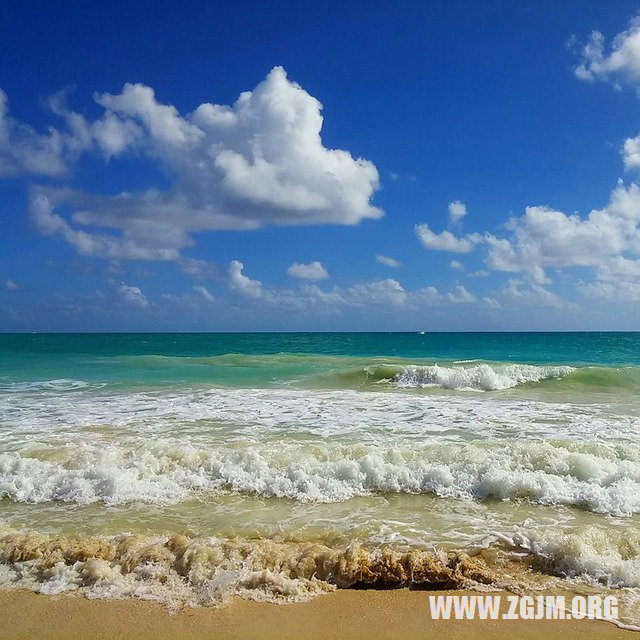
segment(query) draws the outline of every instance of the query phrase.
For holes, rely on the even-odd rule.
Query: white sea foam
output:
[[[0,496],[18,502],[64,501],[68,502],[116,504],[139,501],[155,504],[177,503],[202,492],[214,493],[227,491],[302,501],[335,502],[374,493],[427,493],[451,499],[524,498],[543,504],[580,505],[598,513],[621,515],[640,513],[640,460],[638,452],[624,460],[614,448],[600,448],[595,454],[587,447],[565,447],[542,443],[515,442],[497,445],[442,443],[386,446],[357,444],[313,443],[270,443],[202,448],[169,440],[159,439],[144,446],[136,447],[83,445],[36,453],[41,457],[29,457],[29,451],[0,454]]]
[[[56,392],[73,391],[87,388],[90,384],[82,380],[62,379],[54,379],[52,380],[28,381],[5,383],[0,384],[0,392],[16,393],[29,392],[38,392],[45,391]],[[93,387],[101,387],[105,384],[94,384]]]
[[[478,394],[474,397],[439,397],[390,392],[325,391],[271,389],[239,389],[173,390],[159,392],[135,393],[93,391],[69,395],[0,394],[0,449],[7,450],[6,440],[46,437],[57,442],[82,442],[91,437],[92,428],[117,429],[118,437],[146,438],[166,434],[186,436],[205,444],[213,438],[229,441],[271,435],[287,439],[302,436],[354,438],[356,442],[382,441],[401,437],[461,440],[494,438],[551,439],[616,442],[623,445],[636,436],[640,441],[640,416],[617,412],[606,405],[593,403],[586,405],[490,397]]]
[[[394,377],[393,382],[397,387],[437,387],[449,389],[463,389],[489,391],[506,389],[529,383],[535,383],[543,380],[562,377],[574,372],[575,368],[567,366],[538,366],[522,364],[491,364],[483,363],[471,366],[411,365],[404,368]]]
[[[174,504],[201,493],[232,492],[305,501],[336,502],[374,493],[432,494],[453,499],[524,498],[543,504],[581,505],[595,512],[624,515],[640,512],[640,447],[629,442],[640,433],[640,417],[616,414],[599,405],[574,405],[481,397],[437,398],[387,392],[213,389],[146,393],[106,393],[94,390],[74,394],[73,401],[63,394],[33,396],[29,393],[0,395],[0,495],[17,502],[131,503]]]
[[[539,568],[566,578],[579,579],[595,585],[602,584],[611,587],[640,587],[640,533],[636,527],[607,527],[590,525],[568,531],[557,530],[535,531],[523,531],[508,535],[496,535],[494,538],[517,550],[523,550],[537,557],[540,561]]]

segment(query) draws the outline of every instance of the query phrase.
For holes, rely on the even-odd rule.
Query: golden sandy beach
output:
[[[340,590],[303,603],[281,605],[236,599],[221,608],[191,608],[172,615],[155,603],[137,600],[108,601],[69,596],[46,596],[23,591],[0,591],[0,607],[3,612],[3,623],[0,629],[0,640],[86,640],[154,640],[164,638],[175,640],[245,640],[316,640],[343,639],[356,640],[469,639],[484,638],[497,639],[562,638],[568,640],[587,637],[593,639],[638,638],[637,632],[625,630],[605,621],[547,620],[536,621],[430,620],[427,596],[435,592],[400,589],[396,590]],[[469,593],[440,591],[443,595]]]

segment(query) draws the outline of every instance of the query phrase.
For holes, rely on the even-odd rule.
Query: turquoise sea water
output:
[[[527,580],[561,580],[634,594],[640,583],[640,333],[574,333],[80,334],[0,334],[0,584],[48,592],[73,590],[100,597],[149,597],[168,603],[216,603],[232,594],[263,599],[300,599],[331,588],[362,582],[411,582],[416,556],[443,563],[450,551],[479,553],[497,576],[516,563]]]
[[[542,365],[563,365],[590,367],[588,371],[598,383],[598,374],[636,381],[636,368],[640,366],[640,332],[579,332],[573,333],[290,333],[82,334],[0,334],[0,381],[37,381],[63,378],[138,385],[192,382],[218,382],[234,386],[267,385],[292,379],[299,379],[321,372],[348,371],[352,361],[360,363],[442,364],[469,361]],[[584,371],[581,376],[587,380],[590,376]]]

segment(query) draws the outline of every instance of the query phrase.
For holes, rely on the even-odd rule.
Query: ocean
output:
[[[640,333],[578,333],[0,334],[0,586],[25,588],[44,593],[80,592],[90,597],[154,599],[170,607],[217,604],[235,595],[258,600],[297,601],[337,588],[407,586],[429,587],[611,589],[625,597],[636,598],[640,587]]]

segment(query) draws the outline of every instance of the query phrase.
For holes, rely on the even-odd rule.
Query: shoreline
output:
[[[497,640],[516,638],[536,640],[541,637],[577,640],[585,636],[607,640],[639,637],[635,631],[623,629],[610,622],[591,620],[431,620],[429,612],[428,595],[469,595],[477,593],[469,590],[435,591],[401,589],[383,590],[342,589],[300,603],[280,604],[234,599],[222,606],[190,608],[172,614],[157,603],[135,599],[119,600],[97,600],[75,595],[43,595],[21,590],[0,590],[0,607],[3,612],[3,623],[0,627],[0,640],[29,640],[36,638],[51,640],[114,640],[153,640],[164,638],[175,640],[201,640],[208,637],[217,640],[326,640],[341,638],[353,640],[416,640],[434,636],[444,640],[475,640],[479,637]]]

